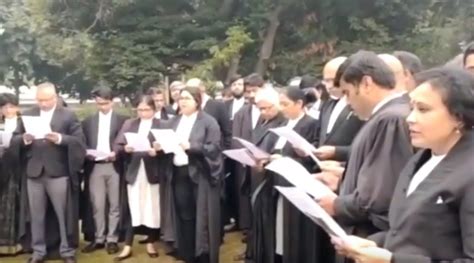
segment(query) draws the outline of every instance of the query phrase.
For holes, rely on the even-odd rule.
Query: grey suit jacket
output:
[[[54,111],[51,121],[51,130],[61,134],[62,139],[59,145],[57,145],[44,139],[38,140],[34,140],[32,144],[26,146],[26,153],[27,163],[26,172],[28,177],[33,178],[40,177],[44,173],[51,177],[62,177],[67,176],[70,172],[70,168],[68,164],[68,146],[73,144],[84,145],[85,140],[80,123],[76,117],[75,113],[64,107],[57,107]],[[33,108],[24,112],[23,116],[40,116],[40,109],[36,106]],[[21,136],[25,131],[23,123],[21,121],[15,133]]]

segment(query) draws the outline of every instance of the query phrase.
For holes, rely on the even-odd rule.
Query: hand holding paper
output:
[[[269,130],[281,137],[285,138],[292,146],[302,151],[306,156],[310,156],[319,166],[320,160],[312,153],[317,150],[315,147],[300,135],[292,129],[288,127],[284,126],[284,127],[275,128]]]
[[[181,141],[177,134],[171,129],[152,129],[151,131],[156,141],[160,146],[164,153],[168,154],[169,153],[176,153],[176,151],[179,151],[183,149],[180,146]]]
[[[256,159],[268,159],[270,158],[270,154],[269,154],[264,151],[260,149],[252,143],[240,138],[234,137],[232,138],[236,140],[240,143],[241,143],[243,147],[247,149],[255,158]]]
[[[223,151],[223,154],[230,158],[240,163],[248,166],[255,167],[257,164],[255,159],[253,159],[253,156],[249,153],[247,149],[243,148],[241,149],[237,149],[227,150]]]
[[[306,215],[314,222],[319,225],[329,234],[333,236],[341,238],[345,238],[347,235],[345,232],[329,214],[328,214],[302,190],[295,187],[282,187],[276,186],[275,188],[296,207],[302,212]]]
[[[52,131],[50,126],[49,123],[45,122],[41,117],[37,116],[23,116],[22,119],[25,130],[25,133],[32,135],[35,139],[43,139],[47,136],[46,135],[51,133]]]
[[[288,181],[296,187],[302,190],[311,195],[315,198],[319,198],[333,193],[328,187],[321,182],[317,180],[299,163],[288,157],[284,157],[273,161],[264,168],[269,170],[281,175]]]
[[[149,141],[147,137],[141,134],[135,133],[124,133],[127,142],[127,146],[132,147],[134,152],[148,152],[151,148],[150,142]]]

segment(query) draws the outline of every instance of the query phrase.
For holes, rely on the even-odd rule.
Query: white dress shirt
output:
[[[440,155],[438,156],[432,155],[432,157],[424,164],[420,168],[415,174],[411,180],[407,191],[407,196],[408,196],[414,192],[417,188],[429,175],[445,157],[447,155]]]
[[[252,127],[254,130],[256,126],[260,117],[260,110],[254,105],[252,105],[251,113],[252,117],[251,115],[252,121]]]
[[[4,128],[5,132],[14,132],[16,130],[17,126],[17,122],[18,118],[16,117],[12,117],[14,118],[5,118],[5,123]]]
[[[146,136],[148,136],[152,126],[153,122],[153,118],[149,119],[140,119],[140,123],[138,131],[138,134]]]
[[[52,119],[55,109],[56,111],[56,106],[53,107],[53,108],[48,111],[46,111],[40,110],[40,116],[46,123],[51,124]],[[58,134],[58,142],[57,140],[56,144],[60,144],[62,140],[62,138],[61,134]]]
[[[204,109],[208,101],[211,99],[209,95],[205,94],[201,96],[203,97],[202,98],[201,109]]]
[[[111,152],[110,141],[110,131],[111,121],[112,111],[110,111],[106,114],[101,113],[103,112],[99,112],[98,125],[97,145],[96,150],[101,151],[99,152],[107,153]]]
[[[245,99],[246,98],[242,97],[239,99],[233,99],[231,120],[233,120],[236,113],[242,108],[245,103]]]
[[[181,142],[188,142],[193,127],[196,121],[197,117],[197,111],[189,116],[187,116],[183,114],[177,127],[176,132],[177,136],[180,138]],[[184,166],[189,164],[189,160],[187,154],[183,151],[178,151],[174,156],[173,161],[174,165],[179,167],[180,166]]]
[[[154,116],[154,118],[159,119],[161,119],[161,111],[157,111]]]
[[[46,122],[50,124],[52,120],[53,115],[56,108],[56,105],[55,107],[51,109],[48,111],[46,111],[40,110],[40,117]]]
[[[347,99],[344,95],[344,97],[340,98],[338,102],[336,104],[330,116],[326,133],[328,134],[331,133],[332,130],[338,118],[347,105]]]
[[[294,128],[297,124],[304,116],[306,114],[302,113],[298,118],[289,120],[286,126],[287,127],[291,129],[295,129]],[[279,150],[283,149],[287,141],[284,137],[279,137],[279,138],[275,145],[274,149]]]

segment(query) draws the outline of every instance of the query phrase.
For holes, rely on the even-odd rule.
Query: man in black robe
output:
[[[346,62],[340,83],[354,112],[362,119],[368,120],[354,140],[349,159],[338,195],[331,194],[316,201],[331,215],[335,217],[348,233],[365,237],[376,232],[388,229],[388,211],[394,188],[398,179],[400,172],[413,153],[407,124],[405,120],[410,111],[409,105],[395,89],[395,82],[394,75],[385,63],[372,52],[360,51],[349,58]]]
[[[147,94],[151,96],[152,96],[153,99],[155,103],[156,111],[155,118],[163,120],[167,120],[174,116],[176,113],[172,108],[165,106],[166,102],[164,88],[158,87],[152,87],[147,90]]]
[[[322,105],[319,118],[320,122],[319,131],[318,151],[314,154],[322,160],[334,160],[342,162],[346,162],[348,158],[352,142],[355,137],[363,125],[363,121],[353,114],[352,108],[348,105],[347,100],[338,84],[334,82],[341,64],[348,58],[344,57],[338,57],[327,62],[323,70],[323,82],[331,97]]]
[[[263,168],[264,163],[262,162],[260,167],[256,168],[252,168],[250,179],[251,200],[252,210],[252,223],[247,250],[247,262],[252,263],[273,263],[275,258],[275,238],[276,196],[273,187],[273,183],[267,180],[266,172]],[[256,97],[256,102],[261,114],[259,124],[254,132],[252,142],[262,150],[266,152],[271,153],[279,137],[270,131],[271,129],[283,126],[288,122],[279,109],[279,95],[273,88],[265,87],[258,91]]]
[[[39,105],[25,112],[25,116],[38,116],[45,122],[50,123],[52,132],[48,133],[44,139],[35,139],[33,135],[26,133],[23,123],[19,125],[14,138],[15,142],[22,144],[26,170],[29,207],[31,222],[31,230],[33,255],[28,261],[34,263],[43,262],[48,255],[59,247],[59,254],[66,263],[76,263],[75,250],[78,244],[78,204],[79,182],[78,173],[82,167],[85,154],[84,138],[80,124],[75,114],[66,108],[57,106],[58,99],[55,86],[50,83],[38,84],[36,98]],[[53,213],[48,212],[48,199],[54,209]]]
[[[423,65],[419,57],[416,55],[410,52],[404,51],[396,51],[392,54],[402,63],[406,78],[405,87],[406,87],[408,91],[410,91],[416,88],[416,82],[414,77],[415,75],[423,70]]]
[[[248,141],[252,141],[254,132],[258,125],[260,117],[260,112],[255,103],[255,94],[265,83],[263,78],[257,74],[252,74],[244,78],[244,96],[247,103],[235,114],[232,126],[232,136],[244,139]],[[246,235],[246,230],[250,229],[251,219],[250,197],[251,193],[250,188],[250,168],[241,164],[235,164],[234,168],[235,180],[234,190],[237,197],[238,211],[238,223],[239,229],[244,230],[244,235]],[[234,140],[232,143],[232,148],[241,148],[238,142]],[[236,259],[241,260],[243,257],[238,256]]]

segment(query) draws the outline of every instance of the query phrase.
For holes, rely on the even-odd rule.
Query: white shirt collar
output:
[[[387,96],[378,103],[377,104],[374,108],[372,112],[372,116],[373,115],[378,111],[385,105],[391,101],[392,100],[400,97],[404,95],[404,93],[395,93]]]
[[[294,127],[305,115],[304,111],[303,113],[299,114],[301,115],[295,119],[289,119],[288,122],[287,126],[289,126]]]
[[[54,111],[55,111],[57,106],[55,105],[53,108],[47,111],[41,110],[40,108],[40,114],[50,114],[52,115]]]
[[[5,118],[5,122],[4,129],[6,132],[13,132],[15,131],[17,127],[17,123],[18,117],[16,116],[12,118]]]
[[[182,119],[189,121],[194,121],[198,118],[197,117],[198,112],[197,111],[192,114],[188,116],[183,114],[182,115]]]
[[[204,108],[209,100],[211,99],[210,96],[205,93],[202,95],[202,102],[201,109],[205,109]]]
[[[110,118],[112,114],[112,110],[109,111],[109,112],[105,114],[100,111],[99,112],[99,117],[102,118]]]

